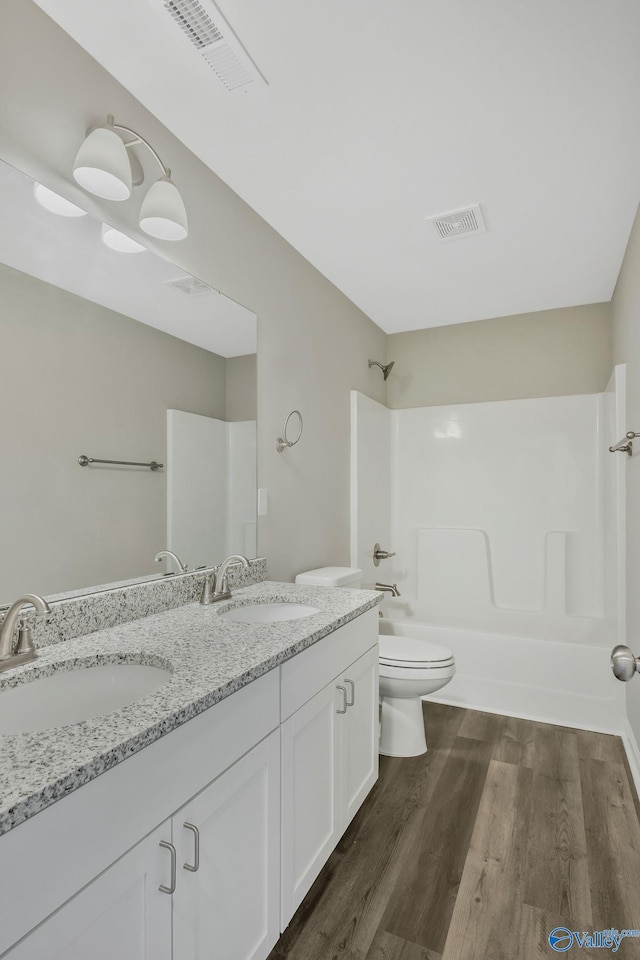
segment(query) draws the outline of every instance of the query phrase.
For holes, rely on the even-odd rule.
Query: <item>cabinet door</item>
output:
[[[170,838],[170,823],[167,822],[138,844],[80,892],[15,947],[2,956],[10,960],[125,960],[171,960],[171,897],[159,891],[160,884],[169,884],[171,868],[170,851],[160,848],[159,843]]]
[[[214,957],[230,960],[264,960],[279,937],[280,797],[279,732],[274,731],[173,816],[173,835],[178,854],[178,880],[173,900],[174,960],[209,960]]]
[[[341,682],[347,688],[349,705],[343,720],[342,733],[342,804],[345,811],[344,830],[351,821],[378,777],[378,721],[379,699],[378,672],[379,658],[377,646],[353,663],[344,674]]]
[[[331,682],[299,709],[281,726],[282,748],[282,930],[286,926],[334,848],[342,831],[339,794],[340,756],[340,722],[345,717],[336,711],[343,708],[343,693],[336,688],[337,680]]]

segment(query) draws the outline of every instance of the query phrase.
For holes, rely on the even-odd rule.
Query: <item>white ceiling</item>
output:
[[[604,300],[611,297],[640,196],[640,8],[638,0],[460,0],[220,0],[220,8],[270,84],[250,93],[232,96],[220,91],[209,69],[168,16],[161,17],[148,0],[111,0],[100,4],[77,0],[37,0],[38,4],[298,250],[388,333]],[[480,236],[441,241],[425,218],[478,202],[482,205],[488,231]]]
[[[149,251],[126,255],[108,249],[101,240],[101,224],[92,217],[66,218],[47,212],[34,199],[34,182],[28,177],[0,160],[0,262],[70,292],[227,358],[256,352],[257,324],[255,314],[216,291],[202,296],[187,296],[174,288],[166,286],[166,282],[187,276],[183,270]]]

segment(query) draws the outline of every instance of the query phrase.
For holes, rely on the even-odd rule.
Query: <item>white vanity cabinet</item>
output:
[[[6,954],[7,960],[197,960],[218,956],[230,960],[264,960],[279,937],[280,811],[280,775],[279,734],[277,729],[84,889],[28,937]]]
[[[282,873],[282,929],[286,926],[376,780],[378,773],[378,667],[377,624],[375,611],[371,611],[343,627],[325,641],[303,652],[282,667]]]
[[[158,889],[167,871],[167,854],[160,845],[167,834],[167,825],[162,825],[138,844],[17,945],[2,956],[10,960],[126,960],[172,960],[172,923],[171,898]]]
[[[351,621],[275,669],[257,679],[0,836],[0,958],[8,960],[211,960],[264,960],[377,777],[378,685],[377,616],[373,609]]]
[[[85,960],[162,960],[168,943],[168,958],[183,960],[172,947],[172,901],[194,877],[208,883],[210,862],[235,884],[236,912],[251,909],[264,916],[264,904],[247,903],[246,890],[257,891],[255,874],[266,869],[270,878],[268,916],[279,915],[279,711],[280,695],[278,670],[273,670],[218,703],[0,837],[0,956],[18,960],[77,960],[72,950],[73,938],[95,936],[95,947],[79,955]],[[213,819],[208,816],[204,798],[221,796],[226,788],[229,792],[228,808],[222,805],[217,814],[243,854],[232,864],[212,855]],[[193,841],[183,827],[185,808],[194,818],[203,809],[202,837],[207,846],[199,873],[191,874],[182,864],[192,863]],[[248,861],[244,833],[256,836],[255,828],[244,821],[247,809],[259,818],[264,837],[272,831],[272,841],[258,852],[258,860]],[[119,908],[132,936],[126,947],[111,950],[109,935],[116,939]],[[160,893],[159,885],[171,886],[171,849],[159,846],[161,841],[176,847],[176,894]],[[47,939],[34,941],[47,928],[54,930],[62,947],[46,950]],[[105,908],[92,919],[83,904],[94,899]],[[279,932],[271,919],[268,931],[274,945]],[[229,954],[225,960],[244,960],[245,954]],[[155,939],[168,922],[169,936]],[[255,959],[268,955],[266,944],[261,954],[256,947]],[[30,941],[43,945],[30,952]],[[263,922],[251,919],[255,929]],[[188,960],[203,953],[186,954]]]
[[[342,721],[342,783],[341,806],[344,811],[343,832],[356,814],[378,777],[379,699],[379,651],[377,643],[375,647],[353,663],[343,675],[341,684],[347,689],[347,712]]]
[[[174,960],[209,960],[212,956],[232,960],[265,960],[279,936],[280,816],[280,775],[279,732],[275,731],[174,816],[172,827],[178,862],[178,875],[173,901]]]

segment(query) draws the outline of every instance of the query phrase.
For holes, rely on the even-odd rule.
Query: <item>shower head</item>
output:
[[[382,371],[385,382],[388,378],[390,372],[394,365],[394,361],[384,365],[377,361],[373,360],[369,360],[368,363],[370,369],[373,365],[378,366]]]

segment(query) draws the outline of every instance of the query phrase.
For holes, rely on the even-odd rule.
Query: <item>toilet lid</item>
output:
[[[422,638],[415,638],[403,636],[381,635],[379,639],[379,655],[380,663],[388,665],[415,667],[419,665],[423,668],[431,666],[435,668],[439,668],[454,663],[454,658],[452,652],[444,646]]]

